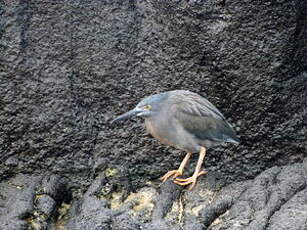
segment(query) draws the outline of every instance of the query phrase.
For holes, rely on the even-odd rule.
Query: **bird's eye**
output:
[[[151,110],[152,106],[151,108],[151,105],[148,105],[144,106],[144,109],[147,110]]]

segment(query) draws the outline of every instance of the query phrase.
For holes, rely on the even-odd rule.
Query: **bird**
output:
[[[162,182],[166,182],[171,176],[174,183],[183,186],[188,186],[189,191],[195,187],[198,177],[207,173],[207,171],[201,169],[207,150],[208,149],[224,142],[239,144],[239,139],[231,125],[226,120],[222,113],[210,102],[205,98],[196,93],[186,90],[172,90],[148,96],[142,100],[131,110],[117,117],[110,122],[112,123],[128,119],[134,116],[144,118],[147,131],[156,139],[160,141],[161,143],[181,150],[187,152],[178,169],[171,170],[161,177]],[[187,178],[180,178],[183,174],[184,169],[192,155],[199,152],[199,155],[195,170],[192,176]]]

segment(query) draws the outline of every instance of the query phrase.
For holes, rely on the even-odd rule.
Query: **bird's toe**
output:
[[[197,180],[198,177],[202,175],[207,174],[208,171],[204,170],[203,170],[196,175],[198,176],[193,175],[192,177],[186,178],[176,178],[174,181],[174,183],[181,186],[185,186],[190,185],[189,188],[189,190],[191,190],[195,187]]]
[[[165,174],[165,175],[160,178],[160,179],[162,182],[166,182],[172,175],[174,180],[176,177],[183,175],[181,174],[183,173],[179,170],[172,170],[168,172]]]
[[[189,181],[191,177],[189,178],[176,178],[175,182],[185,182]]]
[[[201,170],[203,171],[199,172],[197,177],[200,177],[198,176],[204,175],[208,173],[209,172],[205,170]]]
[[[197,179],[198,178],[190,177],[189,178],[183,179],[177,178],[175,181],[174,179],[174,183],[178,185],[185,186],[190,184],[194,187],[196,183]]]

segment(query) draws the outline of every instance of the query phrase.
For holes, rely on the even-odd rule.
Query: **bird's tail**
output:
[[[238,138],[236,139],[227,139],[226,142],[238,144],[240,144],[240,142]]]

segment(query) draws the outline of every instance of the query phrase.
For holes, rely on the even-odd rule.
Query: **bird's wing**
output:
[[[181,90],[177,90],[172,96],[173,98],[174,104],[180,105],[178,108],[184,112],[193,116],[208,117],[213,117],[217,119],[225,120],[225,118],[219,110],[210,102],[206,99],[195,93],[188,91]]]
[[[182,100],[178,101],[172,105],[172,112],[174,112],[174,116],[183,127],[185,129],[199,139],[202,140],[223,141],[228,142],[239,142],[234,131],[230,125],[216,107],[207,100],[197,95],[192,94],[191,97],[193,98],[186,97]]]

